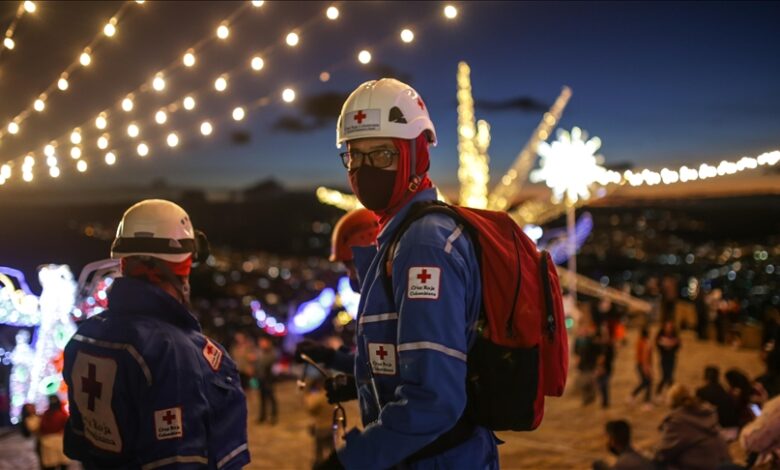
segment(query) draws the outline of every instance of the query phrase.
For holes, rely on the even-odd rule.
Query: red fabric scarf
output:
[[[427,174],[430,162],[429,145],[426,135],[422,132],[414,141],[416,148],[416,165],[415,174],[421,177],[420,183],[414,192],[409,190],[411,155],[409,140],[393,138],[393,142],[399,153],[399,159],[393,194],[387,209],[374,212],[379,218],[379,223],[382,228],[418,193],[433,186]]]

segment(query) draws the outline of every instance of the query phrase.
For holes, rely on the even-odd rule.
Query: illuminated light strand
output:
[[[16,48],[16,43],[13,37],[18,24],[23,16],[27,13],[34,13],[36,8],[35,3],[30,1],[31,2],[20,2],[14,18],[3,36],[3,40],[0,44],[0,58],[5,50],[12,50]],[[33,7],[31,12],[25,5],[32,5]]]
[[[72,63],[67,66],[65,70],[58,75],[56,80],[52,83],[43,91],[37,94],[37,98],[32,101],[29,107],[17,114],[12,120],[20,125],[34,112],[41,113],[45,108],[46,97],[50,96],[56,90],[63,92],[67,91],[70,87],[70,79],[74,71],[80,68],[89,66],[92,62],[92,56],[96,48],[104,38],[113,36],[113,34],[109,35],[104,32],[105,26],[97,34],[82,50]],[[111,18],[107,24],[112,24],[114,34],[116,31],[116,25],[132,2],[125,2]],[[25,10],[25,4],[28,3],[36,4],[33,2],[22,2],[19,8],[23,13]],[[0,128],[0,142],[9,132],[5,132]],[[12,22],[12,27],[17,27]],[[6,38],[9,37],[7,31]]]
[[[551,131],[557,124],[572,94],[570,87],[564,86],[560,94],[550,109],[543,116],[541,121],[532,134],[525,146],[518,155],[513,165],[494,188],[489,197],[488,208],[495,210],[506,210],[512,203],[512,199],[520,190],[534,162],[538,145],[549,137]]]
[[[489,181],[489,166],[487,154],[479,151],[477,144],[478,133],[474,113],[474,104],[470,76],[470,67],[464,62],[459,62],[457,76],[458,124],[458,146],[459,164],[458,177],[460,185],[459,203],[464,206],[482,209],[487,208],[487,185]],[[489,145],[489,138],[483,135],[482,139],[486,152]]]

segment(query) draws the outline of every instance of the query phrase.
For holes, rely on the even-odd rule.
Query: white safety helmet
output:
[[[427,107],[417,92],[410,86],[392,78],[381,78],[383,79],[365,82],[352,92],[343,105],[337,124],[337,147],[341,147],[345,141],[363,138],[398,138],[410,140],[416,139],[421,133],[425,132],[430,143],[435,146],[437,142],[435,129],[428,113]]]
[[[157,199],[148,199],[135,204],[124,213],[111,248],[111,258],[121,258],[133,256],[144,256],[157,258],[172,262],[181,262],[192,256],[195,262],[203,261],[208,255],[208,243],[204,234],[193,229],[192,223],[186,211],[173,202]]]

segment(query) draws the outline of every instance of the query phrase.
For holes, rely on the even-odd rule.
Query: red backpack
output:
[[[468,371],[467,384],[468,400],[467,413],[475,423],[497,431],[506,430],[523,431],[537,428],[543,417],[545,396],[562,396],[566,382],[568,366],[568,345],[560,285],[555,265],[546,251],[539,252],[535,244],[505,212],[472,209],[433,201],[414,204],[391,241],[385,255],[386,274],[391,277],[392,261],[400,238],[413,222],[431,213],[442,213],[452,218],[470,237],[479,261],[482,285],[482,305],[476,342],[468,352]]]

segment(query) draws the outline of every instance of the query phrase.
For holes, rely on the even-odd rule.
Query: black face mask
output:
[[[387,209],[390,203],[394,189],[397,171],[390,171],[368,166],[362,166],[349,172],[349,180],[354,193],[361,203],[369,210],[376,211]]]

